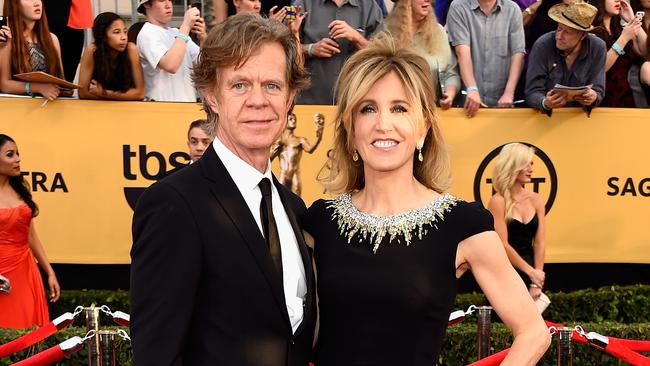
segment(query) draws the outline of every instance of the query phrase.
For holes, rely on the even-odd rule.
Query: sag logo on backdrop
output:
[[[136,149],[132,149],[131,145],[122,145],[123,175],[126,180],[134,181],[139,178],[143,178],[150,182],[146,187],[124,187],[124,194],[127,202],[133,211],[136,207],[137,201],[140,196],[150,184],[165,177],[173,170],[182,168],[188,164],[190,160],[189,154],[179,151],[171,153],[168,157],[157,151],[147,151],[147,145],[138,145]]]
[[[545,200],[546,214],[550,211],[556,198],[558,186],[558,180],[555,168],[551,160],[546,153],[538,147],[525,142],[520,142],[535,149],[535,155],[533,159],[533,176],[530,184],[533,191],[541,195]],[[494,193],[491,176],[494,164],[493,161],[504,145],[497,147],[488,154],[479,165],[475,176],[473,185],[474,199],[482,204],[486,207],[491,197]]]

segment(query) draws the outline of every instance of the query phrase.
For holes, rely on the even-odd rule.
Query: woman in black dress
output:
[[[511,143],[504,146],[495,161],[495,166],[492,179],[494,188],[496,192],[490,201],[488,207],[494,218],[495,229],[502,241],[512,265],[519,271],[522,278],[529,286],[529,292],[532,298],[536,300],[541,294],[545,279],[544,267],[545,247],[545,209],[543,199],[536,193],[525,188],[525,184],[531,182],[534,149],[521,143]]]
[[[457,289],[457,278],[470,268],[496,311],[515,336],[513,346],[503,365],[534,365],[550,344],[549,334],[524,285],[510,264],[498,236],[494,231],[491,214],[476,204],[471,204],[444,192],[449,182],[449,159],[437,122],[433,81],[428,64],[412,50],[400,48],[389,35],[380,35],[370,46],[351,57],[341,71],[338,84],[338,105],[335,123],[335,142],[328,161],[319,178],[330,193],[343,193],[334,199],[316,201],[305,216],[303,225],[313,238],[318,279],[320,325],[315,360],[316,366],[381,365],[430,366],[436,363]]]

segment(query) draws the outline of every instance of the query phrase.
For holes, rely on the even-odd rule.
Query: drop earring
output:
[[[423,160],[422,147],[418,147],[418,160],[421,162],[423,162],[424,158]]]
[[[359,160],[359,156],[357,150],[355,149],[354,153],[353,151],[352,159],[355,163],[356,162]]]

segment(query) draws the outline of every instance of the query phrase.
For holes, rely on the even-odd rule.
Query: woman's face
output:
[[[610,16],[620,15],[620,0],[605,0],[604,3],[605,9],[605,13]]]
[[[42,0],[20,0],[21,8],[21,14],[25,20],[36,21],[41,19],[43,10],[42,4]]]
[[[431,9],[431,4],[429,0],[411,0],[412,11],[412,15],[413,21],[420,21],[424,19],[430,13]]]
[[[11,176],[20,176],[20,157],[17,149],[17,145],[13,141],[8,141],[0,147],[0,176],[10,177]]]
[[[421,131],[418,135],[416,122],[412,111],[419,107],[410,103],[403,83],[395,72],[390,72],[375,83],[364,96],[353,112],[354,124],[354,143],[357,150],[364,163],[364,169],[366,173],[392,172],[404,169],[412,175],[414,152],[419,139],[424,135]]]
[[[261,0],[234,0],[234,4],[236,8],[236,13],[250,12],[255,13],[260,13],[261,7]]]
[[[119,52],[122,52],[126,49],[128,40],[127,29],[123,20],[121,19],[117,19],[113,21],[106,31],[106,41],[109,47]]]
[[[523,184],[531,182],[532,175],[533,169],[533,163],[531,160],[524,168],[519,171],[516,180],[517,183]]]

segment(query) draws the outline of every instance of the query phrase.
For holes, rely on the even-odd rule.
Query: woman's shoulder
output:
[[[324,223],[331,221],[332,214],[328,212],[332,205],[332,199],[318,199],[312,203],[303,216],[302,220],[303,228],[313,235]]]
[[[456,233],[460,236],[458,241],[462,241],[463,239],[481,232],[494,230],[494,219],[491,213],[479,202],[469,202],[456,197],[456,203],[450,210],[444,220],[451,231]]]

